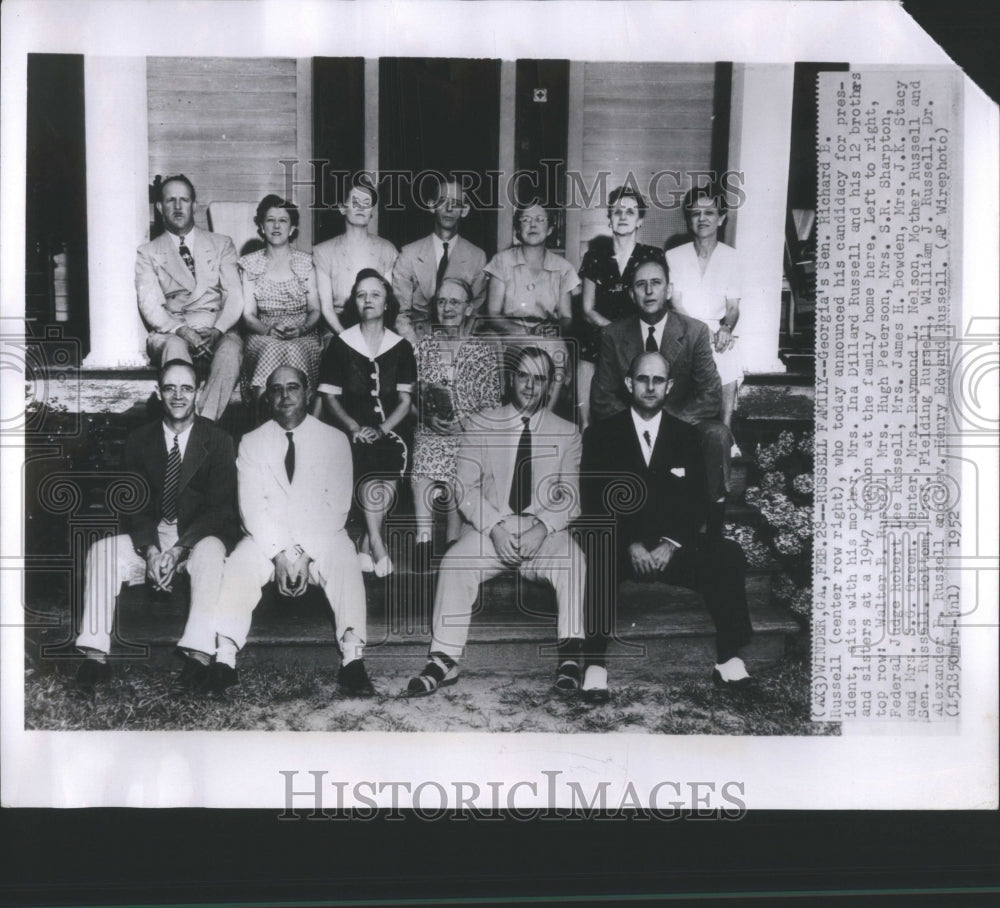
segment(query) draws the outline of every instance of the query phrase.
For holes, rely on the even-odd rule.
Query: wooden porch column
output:
[[[364,169],[375,175],[376,185],[379,174],[379,144],[380,140],[379,125],[380,119],[379,96],[380,87],[379,80],[379,58],[366,58],[364,64]],[[378,207],[376,205],[369,230],[378,235]]]
[[[733,68],[729,169],[744,173],[743,189],[747,198],[738,210],[731,212],[726,238],[739,252],[744,289],[740,320],[736,331],[749,372],[785,372],[785,367],[778,358],[784,242],[791,133],[793,65],[735,64]],[[804,153],[814,153],[813,149],[803,149]]]
[[[149,239],[150,208],[148,194],[149,175],[146,59],[142,57],[86,57],[84,67],[89,297],[91,351],[82,364],[87,368],[131,367],[148,365],[145,343],[147,333],[139,315],[134,282],[136,247]]]
[[[497,224],[496,249],[500,251],[509,248],[513,242],[513,220],[514,206],[510,197],[510,182],[516,169],[515,129],[516,121],[516,61],[504,59],[501,63],[500,84],[500,122],[498,159],[501,176],[501,186]]]

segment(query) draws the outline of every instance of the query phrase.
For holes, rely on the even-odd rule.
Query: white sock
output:
[[[607,688],[607,671],[605,666],[589,665],[586,669],[582,690],[602,690]]]
[[[217,635],[217,642],[216,661],[235,669],[236,665],[236,657],[238,649],[235,643],[232,639],[222,635]]]
[[[738,657],[733,657],[722,664],[716,664],[715,667],[724,681],[729,682],[739,681],[750,677],[747,671],[743,660]]]
[[[352,662],[363,658],[364,647],[364,643],[355,632],[353,628],[348,628],[341,639],[342,665],[346,665]]]

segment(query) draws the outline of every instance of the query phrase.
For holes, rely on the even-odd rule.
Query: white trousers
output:
[[[85,572],[84,609],[81,632],[77,639],[77,646],[109,653],[118,595],[123,583],[135,584],[143,581],[145,574],[145,560],[135,552],[130,535],[123,534],[97,540],[88,551]],[[217,537],[205,537],[192,548],[185,568],[190,577],[191,605],[186,627],[178,646],[211,654],[216,650],[213,612],[219,597],[225,558],[225,545]],[[172,547],[177,541],[177,524],[161,523],[158,528],[161,551]]]
[[[365,590],[355,548],[345,530],[341,530],[320,550],[307,552],[312,559],[309,581],[322,587],[327,597],[335,620],[337,640],[342,649],[343,636],[350,628],[364,642],[367,634]],[[234,641],[240,650],[244,647],[251,624],[253,612],[260,600],[262,587],[274,578],[274,564],[252,538],[248,536],[241,540],[226,562],[215,621],[218,634]]]
[[[462,656],[468,635],[473,606],[481,583],[506,570],[497,555],[490,538],[475,531],[468,531],[449,550],[441,565],[434,608],[431,652],[444,652],[456,660]],[[548,582],[554,589],[558,606],[557,635],[559,640],[583,638],[583,610],[586,570],[584,554],[567,530],[547,535],[534,558],[520,565],[519,572],[527,580]]]

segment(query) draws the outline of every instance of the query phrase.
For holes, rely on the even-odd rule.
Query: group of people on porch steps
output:
[[[340,207],[346,232],[306,253],[293,248],[300,212],[280,197],[268,194],[256,209],[263,249],[238,258],[231,238],[194,228],[195,188],[182,174],[162,180],[156,205],[166,230],[137,252],[136,291],[158,377],[162,417],[128,437],[125,465],[149,485],[144,507],[123,517],[125,533],[96,541],[87,555],[78,680],[88,686],[108,680],[117,595],[126,581],[169,591],[180,573],[190,577],[190,612],[178,649],[183,687],[219,693],[238,681],[236,664],[264,586],[273,581],[282,596],[301,596],[310,584],[324,588],[342,656],[338,682],[346,695],[369,696],[375,692],[364,662],[366,611],[363,571],[383,578],[395,570],[384,527],[404,476],[412,482],[418,534],[408,560],[433,592],[432,638],[427,663],[404,692],[419,697],[456,682],[479,584],[506,569],[553,586],[558,607],[556,692],[603,704],[609,698],[605,650],[614,635],[618,580],[660,580],[700,591],[717,630],[716,682],[736,686],[750,680],[738,650],[750,640],[743,553],[721,534],[732,440],[729,427],[741,368],[734,344],[740,294],[734,251],[717,240],[726,214],[724,194],[715,184],[691,189],[684,202],[691,242],[666,252],[637,242],[647,203],[632,187],[618,187],[607,199],[611,237],[591,244],[578,272],[547,247],[555,213],[535,203],[517,207],[514,224],[518,244],[491,259],[457,233],[469,209],[458,182],[442,179],[432,208],[434,232],[400,251],[368,230],[378,198],[373,186],[358,180]],[[241,439],[237,457],[230,435],[217,425],[238,381],[261,423]],[[614,536],[614,559],[586,558],[576,535],[580,514],[598,518]],[[557,414],[562,390],[575,384],[582,426]],[[448,511],[447,540],[432,540],[434,503]],[[345,529],[353,503],[364,516],[365,532],[353,542]],[[574,324],[571,300],[582,280],[582,324]]]

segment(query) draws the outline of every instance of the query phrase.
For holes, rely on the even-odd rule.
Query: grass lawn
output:
[[[248,665],[240,669],[240,684],[220,696],[201,696],[179,691],[171,673],[142,664],[117,665],[115,679],[88,695],[74,683],[75,663],[54,667],[27,664],[25,692],[25,726],[32,730],[195,730],[382,731],[407,732],[448,731],[758,735],[839,735],[839,725],[809,721],[809,669],[807,656],[792,656],[755,674],[755,686],[742,692],[717,689],[709,678],[661,677],[628,673],[626,681],[611,679],[612,701],[596,708],[576,699],[563,699],[550,691],[553,678],[548,672],[511,675],[471,671],[461,676],[458,684],[421,700],[400,697],[410,673],[370,670],[379,696],[370,700],[348,700],[338,694],[334,669]]]

